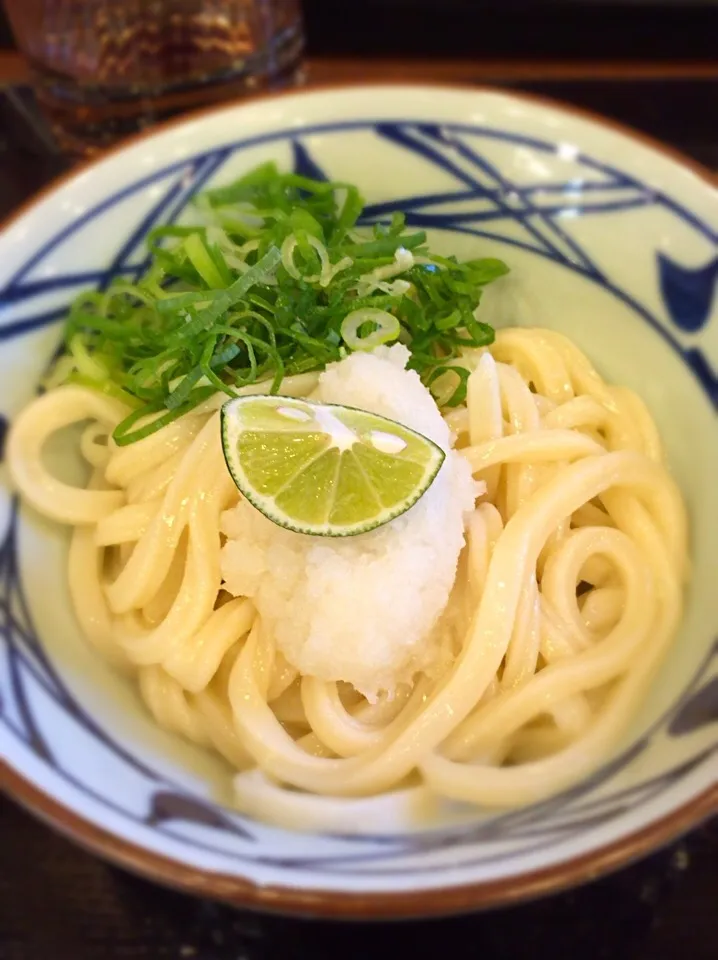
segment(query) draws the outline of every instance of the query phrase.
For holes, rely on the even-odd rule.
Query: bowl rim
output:
[[[670,813],[618,839],[557,864],[500,879],[433,888],[397,892],[324,890],[256,883],[247,878],[192,867],[124,839],[96,824],[34,785],[6,760],[0,757],[0,789],[44,823],[88,851],[135,874],[189,894],[215,899],[238,907],[250,907],[266,912],[341,919],[374,919],[436,917],[518,903],[599,878],[656,850],[718,813],[718,782]],[[136,134],[80,162],[51,181],[0,221],[0,234],[8,230],[67,183],[142,142],[199,119],[253,103],[325,92],[362,91],[375,94],[380,89],[430,90],[445,93],[498,94],[509,99],[562,112],[610,130],[642,144],[694,174],[713,193],[718,194],[718,174],[686,154],[638,130],[593,111],[541,95],[489,85],[437,82],[421,83],[392,80],[366,82],[336,83],[311,83],[278,91],[259,93],[190,111]]]
[[[377,920],[440,917],[520,903],[591,881],[640,859],[706,821],[718,811],[718,784],[700,794],[677,810],[626,836],[587,853],[548,867],[496,880],[401,892],[353,892],[258,884],[246,878],[200,869],[151,851],[98,826],[51,797],[19,774],[4,761],[0,759],[0,788],[33,815],[80,847],[132,873],[182,892],[223,902],[236,907],[257,909],[262,912],[330,919]]]

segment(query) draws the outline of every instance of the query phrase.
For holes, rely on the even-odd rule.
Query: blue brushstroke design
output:
[[[12,339],[30,332],[40,329],[58,321],[66,315],[67,307],[62,307],[46,311],[27,318],[18,320],[10,323],[3,327],[0,327],[0,342]]]
[[[525,195],[518,192],[515,188],[515,184],[502,175],[497,167],[487,160],[455,134],[450,136],[445,128],[432,125],[424,125],[420,129],[427,135],[448,145],[462,157],[467,160],[494,180],[505,194],[515,193],[523,203],[517,208],[507,207],[508,211],[514,211],[514,217],[520,219],[524,227],[543,239],[550,249],[556,245],[550,236],[553,232],[572,253],[570,260],[584,266],[587,272],[594,277],[600,277],[598,269],[583,250],[558,226],[553,218],[548,215],[545,209],[530,202]],[[542,224],[547,230],[547,234],[537,228],[537,224]],[[560,248],[556,248],[561,258]]]
[[[687,362],[701,384],[704,390],[710,399],[714,407],[718,410],[718,377],[703,352],[698,348],[690,348],[683,353],[684,360]]]
[[[5,444],[9,427],[9,423],[8,418],[4,415],[0,413],[0,464],[4,461]]]
[[[571,200],[567,199],[551,204],[547,203],[535,208],[535,212],[539,212],[547,218],[613,213],[633,210],[645,206],[650,202],[642,197],[629,197],[625,199],[609,201]],[[377,219],[398,210],[405,211],[425,210],[427,207],[464,202],[476,198],[474,192],[462,191],[414,196],[366,205],[362,215],[367,219]],[[456,214],[448,213],[434,215],[450,221],[459,216],[487,221],[507,219],[515,219],[515,211],[511,208],[496,208],[485,210],[478,210],[475,214],[465,211]],[[501,195],[502,191],[491,191],[491,196],[487,193],[486,200]]]
[[[107,271],[100,270],[98,271],[87,271],[50,277],[25,283],[18,286],[8,287],[0,293],[0,306],[6,306],[35,298],[44,294],[56,292],[61,290],[82,287],[99,286],[107,281]],[[130,267],[123,272],[134,273],[134,268]],[[121,269],[116,273],[122,273]]]
[[[465,156],[468,149],[447,138],[442,127],[431,124],[419,124],[414,129],[401,124],[384,123],[377,125],[377,133],[388,141],[415,153],[452,176],[458,181],[469,187],[474,197],[484,198],[490,195],[502,213],[521,224],[524,230],[537,242],[539,249],[546,251],[559,264],[565,260],[559,249],[529,221],[530,210],[524,206],[518,208],[510,206],[504,198],[512,190],[508,182],[489,162],[470,151],[477,170],[486,174],[492,182],[489,188],[447,154],[441,151],[439,145],[454,147],[459,156]],[[435,141],[436,146],[425,141]],[[427,139],[422,140],[420,135]]]
[[[328,179],[323,169],[318,165],[304,145],[298,139],[292,140],[293,169],[294,173],[307,178],[326,182]]]
[[[16,667],[16,675],[21,677],[15,689],[21,714],[26,715],[26,697],[22,674],[26,674],[46,696],[51,697],[57,706],[75,719],[101,743],[119,758],[147,777],[157,779],[156,773],[128,751],[109,733],[101,728],[85,711],[66,687],[46,654],[38,635],[30,610],[19,569],[18,533],[19,525],[19,502],[15,497],[12,504],[10,522],[6,537],[0,547],[0,638],[7,643],[12,653]]]
[[[715,677],[688,698],[669,725],[669,732],[675,736],[682,736],[693,732],[707,725],[718,722],[718,677]]]
[[[159,791],[154,793],[149,814],[146,820],[147,824],[160,824],[172,821],[181,821],[233,833],[253,842],[257,839],[247,830],[240,826],[235,819],[230,819],[218,806],[188,795],[170,791]]]
[[[718,285],[718,257],[707,264],[699,268],[685,267],[662,253],[657,254],[660,288],[671,319],[678,327],[687,332],[694,333],[700,330],[708,321],[715,292]]]
[[[226,160],[228,153],[227,149],[218,151],[216,155],[197,162],[175,182],[134,228],[108,268],[101,290],[119,273],[129,271],[134,274],[134,279],[138,278],[149,265],[151,257],[148,252],[142,262],[129,268],[127,262],[138,247],[145,247],[146,237],[150,230],[160,223],[171,224]]]

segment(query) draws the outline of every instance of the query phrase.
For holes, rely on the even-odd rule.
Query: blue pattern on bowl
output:
[[[718,257],[704,265],[697,268],[686,267],[676,262],[664,254],[658,254],[658,261],[661,289],[664,300],[674,323],[683,330],[690,332],[698,332],[708,321],[715,292],[718,291]]]
[[[662,772],[628,788],[610,785],[658,737],[689,737],[718,719],[718,641],[714,644],[683,694],[637,742],[602,767],[593,777],[549,800],[473,823],[416,834],[348,838],[336,856],[269,856],[257,844],[257,824],[191,794],[185,788],[144,764],[90,717],[67,688],[45,653],[35,630],[19,572],[17,549],[18,504],[14,501],[10,523],[0,549],[0,647],[10,684],[0,707],[0,723],[64,779],[123,816],[192,845],[222,852],[228,834],[237,841],[237,860],[339,875],[360,874],[380,864],[384,875],[412,872],[412,859],[434,850],[457,849],[451,861],[434,866],[437,871],[510,859],[510,852],[476,854],[475,843],[522,839],[521,855],[547,848],[667,790],[688,773],[718,753],[718,744],[702,745]],[[614,168],[580,154],[576,159],[588,174],[601,173],[602,181],[520,184],[509,182],[494,165],[461,138],[468,134],[554,153],[557,145],[484,127],[358,121],[319,125],[305,130],[302,135],[339,133],[352,129],[373,129],[376,136],[420,155],[455,178],[457,190],[398,198],[367,206],[362,221],[371,225],[391,210],[402,209],[410,226],[456,231],[507,243],[545,258],[594,282],[623,302],[661,335],[697,378],[714,407],[718,409],[718,378],[699,345],[686,348],[647,308],[613,283],[559,221],[566,218],[606,216],[649,205],[662,206],[715,245],[718,238],[708,225],[666,195]],[[15,338],[59,320],[64,308],[32,312],[33,301],[51,291],[73,295],[90,284],[104,289],[114,276],[137,277],[147,266],[142,240],[151,227],[176,220],[191,199],[237,150],[272,142],[291,140],[295,169],[308,176],[323,177],[322,170],[292,130],[238,142],[171,165],[108,197],[46,243],[18,269],[0,295],[0,306],[27,304],[31,312],[0,327],[0,341]],[[165,187],[154,207],[139,220],[107,269],[32,280],[31,273],[82,227],[151,184]],[[81,780],[54,755],[52,730],[43,728],[32,705],[41,697],[53,701],[86,736],[91,736],[142,781],[147,801],[145,812],[125,808],[107,783],[105,793]],[[659,253],[655,272],[667,314],[681,331],[696,332],[706,323],[718,282],[718,259],[698,268],[686,267]],[[477,201],[477,209],[456,213],[436,212],[437,207]],[[502,223],[519,224],[520,238],[501,235]],[[203,840],[182,832],[184,823],[203,828]],[[556,194],[549,204],[536,203],[537,192]]]

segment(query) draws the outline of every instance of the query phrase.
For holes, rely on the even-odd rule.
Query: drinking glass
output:
[[[18,45],[31,65],[37,98],[62,149],[85,155],[152,123],[182,111],[298,80],[304,41],[299,0],[6,0],[6,7]]]

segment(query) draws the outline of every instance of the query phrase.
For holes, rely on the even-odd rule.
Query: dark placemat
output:
[[[525,905],[457,919],[393,924],[324,923],[254,915],[161,889],[99,861],[38,824],[9,802],[0,799],[0,959],[5,960],[113,960],[124,957],[154,960],[238,960],[367,960],[381,950],[396,958],[401,947],[411,958],[504,960],[678,960],[716,960],[718,936],[718,820],[651,858],[591,885]]]
[[[525,58],[549,60],[561,58],[659,58],[663,60],[715,56],[718,8],[714,0],[362,0],[353,7],[354,17],[347,19],[347,6],[335,0],[303,0],[310,55],[462,56],[476,58]]]
[[[718,818],[644,861],[584,887],[520,906],[453,920],[374,925],[323,923],[254,915],[165,890],[108,865],[70,844],[0,797],[0,960],[108,960],[118,958],[197,960],[293,960],[297,958],[368,958],[381,949],[396,955],[400,947],[417,959],[441,956],[487,960],[541,960],[546,957],[604,960],[715,960],[718,955]],[[718,130],[713,122],[718,95],[718,81],[546,82],[536,81],[519,87],[605,113],[671,143],[713,169],[718,169]],[[11,88],[0,93],[0,214],[5,215],[68,166],[53,150],[26,88]]]

